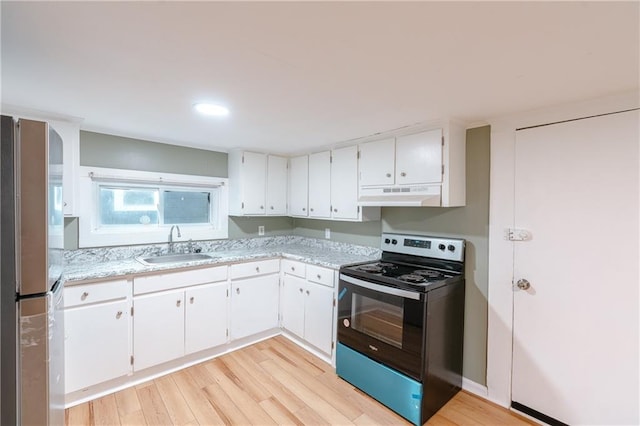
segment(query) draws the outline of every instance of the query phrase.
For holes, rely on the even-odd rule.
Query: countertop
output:
[[[149,256],[149,249],[155,246],[146,246],[144,250],[131,248],[127,255],[120,252],[120,259],[110,259],[109,253],[99,251],[107,251],[112,249],[79,250],[67,256],[67,263],[64,274],[66,280],[70,285],[74,282],[116,277],[162,271],[174,271],[186,268],[209,266],[279,257],[317,265],[333,269],[338,269],[343,266],[375,260],[380,257],[380,249],[299,237],[278,237],[276,238],[235,240],[230,243],[204,244],[202,252],[211,255],[212,259],[175,263],[146,265],[135,259],[137,256]],[[156,250],[153,254],[167,254]]]

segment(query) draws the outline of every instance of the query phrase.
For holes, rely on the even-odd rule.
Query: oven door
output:
[[[419,381],[422,379],[422,349],[424,337],[425,311],[425,293],[401,289],[349,276],[341,273],[339,283],[338,310],[338,341],[376,361],[395,369]]]

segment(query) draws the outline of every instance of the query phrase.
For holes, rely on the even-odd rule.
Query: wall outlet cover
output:
[[[263,226],[258,226],[258,235],[260,236],[264,236],[265,234],[265,227]]]
[[[326,239],[330,239],[330,233],[331,235],[330,228],[325,228],[325,237]]]

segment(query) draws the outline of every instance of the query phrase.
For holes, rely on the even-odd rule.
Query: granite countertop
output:
[[[379,259],[381,250],[373,248],[301,237],[269,237],[240,240],[228,240],[216,243],[201,243],[202,252],[213,257],[209,259],[176,263],[146,265],[137,260],[136,257],[165,254],[161,245],[126,248],[110,248],[78,250],[66,254],[65,279],[69,284],[80,281],[108,278],[161,271],[176,271],[184,268],[208,266],[279,257],[336,269],[348,265]],[[177,254],[184,248],[176,247]]]

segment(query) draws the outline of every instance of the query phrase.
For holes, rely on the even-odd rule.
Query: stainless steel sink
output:
[[[171,263],[175,263],[195,261],[212,259],[216,258],[207,254],[199,253],[185,253],[183,254],[170,254],[157,256],[141,257],[135,258],[141,263],[149,265]]]

